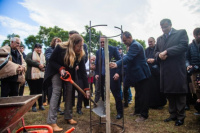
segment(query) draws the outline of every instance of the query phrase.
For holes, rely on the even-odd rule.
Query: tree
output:
[[[39,42],[38,36],[31,35],[29,36],[28,37],[24,39],[25,43],[28,48],[29,49],[33,49],[33,48],[36,43],[40,43]]]
[[[135,39],[137,40],[135,41],[137,41],[142,45],[144,49],[146,49],[146,45],[144,40]]]
[[[10,42],[11,38],[15,37],[19,37],[19,38],[21,37],[17,34],[16,34],[12,33],[14,34],[9,34],[7,35],[7,39],[3,41],[3,42],[1,46],[10,45]]]
[[[84,39],[84,40],[87,45],[89,49],[90,47],[91,51],[90,52],[94,54],[96,54],[96,52],[99,46],[99,39],[100,35],[102,35],[101,31],[96,31],[96,29],[92,28],[91,29],[91,45],[89,48],[89,31],[88,27],[90,27],[86,25],[85,27],[86,33],[83,33],[81,34]]]
[[[40,29],[37,35],[36,36],[32,35],[28,36],[25,40],[25,44],[27,45],[28,49],[32,49],[32,48],[35,43],[39,43],[46,47],[50,45],[51,42],[54,37],[58,37],[61,38],[62,41],[67,41],[69,37],[68,35],[68,31],[62,30],[64,29],[57,27],[59,26],[54,26],[53,28],[51,27],[48,28],[43,26],[40,26]]]

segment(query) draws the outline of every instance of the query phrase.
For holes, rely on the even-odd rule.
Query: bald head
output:
[[[155,46],[155,39],[152,37],[151,36],[148,40],[148,44],[150,48],[151,46],[151,48]]]

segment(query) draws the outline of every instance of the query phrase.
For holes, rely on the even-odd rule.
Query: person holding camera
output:
[[[200,79],[199,80],[200,70],[200,28],[195,28],[193,32],[194,39],[191,44],[190,43],[186,54],[186,65],[188,73],[191,75],[191,79],[193,91],[192,89],[191,92],[193,95],[194,97],[197,93],[198,90],[199,92],[199,87],[197,83]],[[198,94],[197,97],[197,101],[200,101],[200,97]]]

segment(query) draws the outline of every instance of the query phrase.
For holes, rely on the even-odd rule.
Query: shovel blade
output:
[[[97,115],[101,117],[106,117],[105,109],[104,105],[104,101],[100,100],[97,102],[97,106],[92,109],[93,112]]]

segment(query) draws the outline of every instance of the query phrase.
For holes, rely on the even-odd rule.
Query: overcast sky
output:
[[[13,33],[21,35],[22,42],[28,35],[36,35],[39,30],[39,26],[52,27],[57,26],[62,28],[68,31],[72,30],[76,30],[81,33],[85,31],[84,26],[89,24],[90,20],[92,23],[92,25],[107,24],[107,27],[99,27],[95,29],[100,30],[107,36],[113,36],[121,33],[119,30],[114,28],[114,26],[123,27],[123,31],[128,31],[132,34],[133,38],[138,39],[145,40],[147,45],[147,39],[152,36],[156,38],[162,34],[162,32],[159,23],[161,19],[165,18],[169,18],[172,22],[172,26],[176,29],[186,29],[190,40],[189,41],[191,42],[193,38],[193,31],[195,27],[200,27],[200,0],[0,0],[0,45],[5,40],[7,35]],[[112,38],[120,41],[120,37]]]

